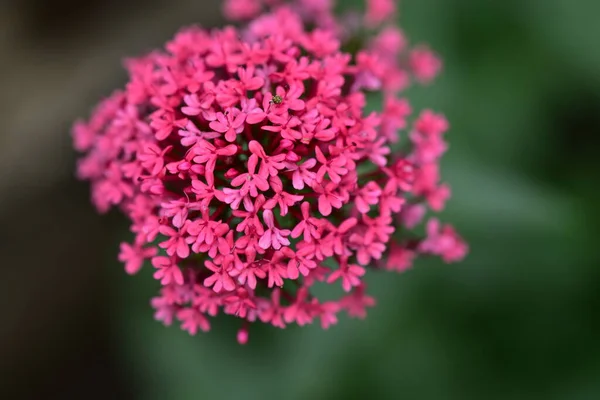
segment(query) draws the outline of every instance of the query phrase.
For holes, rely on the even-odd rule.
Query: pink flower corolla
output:
[[[249,194],[253,197],[258,196],[258,190],[265,192],[269,189],[269,185],[267,181],[268,174],[265,172],[257,172],[258,157],[252,153],[247,164],[248,171],[236,176],[231,182],[231,186],[237,187],[241,186],[240,193],[243,196]]]
[[[262,0],[223,0],[223,12],[229,19],[234,20],[247,20],[257,16],[260,12],[262,7]]]
[[[410,66],[416,79],[423,83],[429,83],[437,76],[442,66],[441,62],[437,56],[432,51],[424,47],[418,48],[411,51],[409,58]]]
[[[468,251],[468,247],[464,241],[458,236],[453,227],[449,225],[441,226],[440,222],[436,219],[432,217],[427,224],[427,238],[420,243],[419,248],[421,252],[433,254],[442,257],[443,260],[447,262],[452,262],[460,260],[465,257],[465,256]]]
[[[126,272],[131,275],[136,274],[141,268],[145,260],[149,259],[157,254],[158,250],[154,247],[143,248],[138,245],[130,245],[127,243],[121,243],[118,260],[124,263]]]
[[[365,293],[364,275],[380,270],[405,271],[421,255],[437,255],[447,262],[459,261],[467,253],[467,246],[451,227],[430,218],[425,238],[414,231],[428,209],[441,210],[450,195],[450,187],[440,182],[439,160],[448,148],[443,137],[449,126],[443,115],[426,110],[409,124],[410,102],[399,93],[411,82],[429,82],[442,66],[434,55],[423,47],[411,52],[404,34],[390,22],[396,8],[393,0],[369,0],[363,26],[346,27],[333,13],[334,1],[295,0],[290,7],[263,0],[244,1],[227,0],[224,8],[231,19],[252,19],[245,27],[208,31],[198,28],[185,28],[162,49],[126,63],[131,78],[125,88],[99,104],[88,122],[78,121],[73,128],[74,147],[84,154],[78,163],[78,176],[91,182],[92,201],[101,213],[117,205],[131,221],[132,244],[123,243],[118,258],[133,275],[148,261],[162,287],[150,303],[156,311],[155,318],[168,325],[177,319],[189,334],[210,329],[209,318],[224,313],[243,319],[237,341],[247,343],[250,324],[262,322],[282,328],[289,324],[306,325],[318,320],[324,328],[336,323],[339,312],[362,318],[375,301]],[[311,289],[316,282],[341,286],[346,293],[340,300],[321,301]],[[380,93],[384,101],[381,111],[367,111],[367,93]],[[350,42],[368,44],[364,49],[346,45]],[[403,150],[400,154],[393,144],[398,141]],[[371,32],[373,37],[356,37]]]
[[[387,270],[391,270],[399,272],[403,272],[411,267],[413,263],[414,257],[416,256],[416,252],[405,247],[394,244],[390,247],[390,251],[385,267]]]
[[[291,242],[286,238],[290,233],[290,231],[286,229],[280,229],[275,226],[275,222],[272,210],[266,209],[263,213],[263,218],[267,227],[260,239],[259,244],[260,247],[266,250],[272,247],[273,249],[278,250],[282,248],[282,246],[288,246]]]
[[[331,283],[341,278],[344,291],[349,292],[355,286],[359,286],[361,283],[360,277],[362,277],[366,272],[364,268],[358,265],[354,264],[348,264],[347,258],[340,261],[340,267],[331,274],[327,279],[327,283]]]
[[[214,115],[214,120],[209,123],[209,127],[216,132],[223,133],[225,138],[228,142],[234,142],[236,138],[236,135],[243,131],[246,115],[236,108],[229,108],[224,112],[219,112]]]
[[[366,24],[370,26],[374,26],[378,25],[387,20],[394,17],[396,9],[396,0],[366,0],[366,4],[367,8],[365,18]]]

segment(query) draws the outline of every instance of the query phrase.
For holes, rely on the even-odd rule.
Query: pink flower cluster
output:
[[[161,282],[160,294],[151,301],[157,319],[169,326],[175,319],[191,334],[210,329],[209,318],[221,312],[243,319],[237,340],[247,342],[249,323],[260,321],[282,328],[293,323],[304,325],[318,319],[324,329],[336,322],[339,311],[362,318],[374,299],[366,295],[363,277],[369,269],[405,270],[419,254],[438,255],[448,262],[461,260],[468,248],[450,226],[441,227],[435,218],[429,221],[425,238],[411,231],[424,217],[426,206],[440,211],[451,193],[447,185],[439,183],[439,159],[447,148],[442,136],[449,126],[444,117],[427,110],[411,124],[404,152],[392,153],[390,145],[398,141],[398,132],[406,128],[411,109],[407,101],[396,96],[412,79],[428,83],[441,67],[437,57],[424,48],[406,52],[406,40],[398,29],[387,23],[394,1],[370,1],[365,24],[370,27],[384,25],[365,39],[365,47],[345,52],[347,40],[332,13],[330,2],[299,0],[294,7],[278,7],[262,15],[263,1],[226,1],[229,16],[255,18],[241,30],[231,27],[209,31],[194,27],[182,30],[163,49],[127,62],[130,79],[125,88],[100,103],[89,120],[77,122],[73,130],[75,148],[84,154],[78,164],[78,177],[91,181],[92,201],[101,213],[117,205],[131,221],[132,243],[122,243],[119,258],[128,274],[136,274],[147,260],[154,269],[154,278]],[[346,292],[338,301],[321,301],[310,291],[317,282],[339,286]],[[382,111],[365,113],[367,91],[384,97]],[[296,9],[317,10],[309,15],[318,22],[307,30],[306,17]]]

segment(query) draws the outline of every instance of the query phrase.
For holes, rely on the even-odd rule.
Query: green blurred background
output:
[[[597,249],[598,228],[600,121],[600,1],[588,0],[403,0],[400,6],[400,24],[412,42],[427,42],[445,58],[445,72],[433,86],[409,90],[414,108],[431,107],[446,114],[451,122],[450,149],[443,162],[443,178],[453,186],[453,197],[441,218],[454,224],[468,241],[472,250],[464,263],[449,266],[433,260],[420,261],[406,274],[368,274],[369,291],[379,302],[364,321],[344,318],[326,332],[318,326],[281,330],[259,326],[251,328],[249,345],[240,347],[235,340],[237,320],[217,318],[210,333],[193,337],[153,321],[148,301],[158,289],[148,270],[129,278],[115,261],[119,239],[128,239],[125,222],[119,215],[96,216],[88,202],[87,186],[72,179],[74,156],[69,149],[69,121],[88,112],[97,99],[125,81],[119,63],[122,56],[141,53],[164,42],[179,26],[199,21],[208,26],[221,24],[216,1],[92,2],[88,4],[63,0],[50,7],[41,1],[8,2],[5,17],[7,37],[1,58],[8,60],[2,82],[9,88],[0,96],[7,131],[1,133],[3,162],[0,186],[3,268],[0,296],[2,303],[0,396],[4,398],[60,398],[213,399],[549,399],[590,400],[600,398],[599,295],[600,253]],[[40,165],[28,166],[26,180],[22,174],[24,162]]]

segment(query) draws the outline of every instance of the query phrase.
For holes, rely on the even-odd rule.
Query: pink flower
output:
[[[265,263],[263,267],[267,274],[268,282],[267,284],[270,289],[274,286],[282,287],[284,283],[283,279],[287,277],[287,269],[285,268],[285,264],[280,263],[276,257]]]
[[[214,139],[220,136],[217,132],[201,132],[192,121],[188,121],[184,129],[179,130],[179,134],[182,138],[180,143],[184,146],[192,146],[201,142],[201,139],[209,140]]]
[[[217,316],[219,309],[219,307],[223,306],[222,295],[216,293],[212,290],[204,287],[196,283],[193,287],[193,292],[192,290],[191,297],[192,305],[198,309],[202,313],[207,314],[211,316]]]
[[[442,67],[442,63],[436,55],[428,49],[424,47],[411,51],[410,56],[410,65],[413,73],[418,80],[423,83],[430,83],[438,74]]]
[[[321,239],[321,233],[325,225],[325,221],[315,218],[310,216],[310,204],[307,202],[303,202],[301,206],[302,219],[295,227],[291,233],[292,238],[297,238],[303,234],[304,241],[311,242],[313,238],[316,239]]]
[[[253,197],[258,196],[258,190],[265,191],[269,190],[269,185],[266,179],[268,175],[265,171],[256,173],[256,169],[258,162],[258,157],[254,154],[250,156],[248,163],[248,172],[240,174],[231,181],[231,184],[236,187],[241,185],[240,194],[243,196],[249,193]]]
[[[366,0],[367,6],[367,12],[365,18],[366,22],[369,26],[373,26],[378,25],[387,20],[393,18],[396,8],[394,0]]]
[[[237,276],[239,284],[246,284],[252,289],[256,289],[257,283],[257,279],[264,279],[266,276],[266,272],[255,264],[251,264],[240,270],[233,270],[230,274],[233,276]]]
[[[239,330],[236,336],[236,338],[239,344],[243,345],[247,344],[249,338],[249,334],[247,328],[243,327],[243,328]]]
[[[283,191],[283,185],[280,179],[276,176],[270,178],[270,183],[271,189],[275,192],[274,196],[265,203],[264,206],[265,209],[272,209],[278,205],[280,209],[280,215],[285,216],[288,214],[289,208],[294,206],[297,203],[303,200],[303,196],[299,195],[294,195]]]
[[[436,114],[430,110],[424,110],[420,115],[418,119],[415,123],[415,127],[416,131],[422,134],[430,136],[435,136],[440,135],[444,133],[449,129],[449,125],[445,117],[440,114]]]
[[[313,318],[312,305],[306,302],[308,295],[308,289],[304,287],[298,290],[295,301],[290,305],[286,309],[283,316],[286,323],[296,322],[299,326],[303,326],[312,323]]]
[[[444,208],[446,201],[450,198],[451,192],[451,188],[447,185],[443,184],[428,192],[426,196],[427,201],[430,207],[434,211],[440,211]]]
[[[260,211],[263,206],[265,202],[265,198],[263,195],[259,195],[255,200],[254,204],[251,204],[250,211],[240,211],[236,210],[232,212],[233,216],[240,218],[243,218],[243,220],[236,228],[236,232],[243,232],[247,233],[253,230],[262,235],[264,231],[262,224],[258,216],[258,212]]]
[[[286,229],[280,229],[276,227],[272,211],[268,209],[263,211],[263,219],[268,229],[266,229],[261,237],[259,242],[259,246],[265,250],[271,247],[277,250],[281,248],[282,246],[286,246],[290,244],[290,242],[286,237],[290,235],[290,231]]]
[[[427,136],[415,131],[410,134],[410,138],[414,145],[413,159],[420,164],[435,163],[447,149],[447,146],[443,139],[439,136]]]
[[[402,223],[407,227],[405,228],[411,229],[418,225],[422,221],[424,214],[425,216],[426,208],[421,204],[417,204],[413,205],[408,205],[404,207],[400,216]]]
[[[204,264],[208,270],[212,271],[214,273],[204,280],[204,286],[208,287],[212,287],[216,294],[223,290],[230,291],[234,290],[236,286],[233,280],[224,266],[219,266],[215,264],[211,261],[207,260]]]
[[[165,326],[170,326],[172,323],[176,313],[178,309],[178,306],[168,301],[163,297],[156,297],[151,300],[151,305],[155,310],[155,314],[154,316],[157,321],[162,321]]]
[[[400,159],[394,163],[390,172],[391,181],[393,182],[393,186],[403,191],[409,191],[413,188],[413,184],[415,180],[415,170],[414,165],[410,162],[404,159]]]
[[[220,112],[216,114],[216,120],[210,122],[209,127],[215,131],[225,134],[225,139],[230,142],[234,142],[236,139],[236,135],[242,132],[244,128],[244,123],[246,115],[236,108],[230,108],[224,113]]]
[[[132,275],[137,273],[141,268],[144,260],[149,259],[156,255],[157,249],[153,247],[143,248],[141,246],[137,245],[132,246],[126,243],[121,243],[120,247],[120,251],[118,260],[125,263],[125,269],[128,274]]]
[[[459,261],[463,259],[468,251],[468,247],[466,244],[455,231],[453,227],[449,225],[442,227],[438,220],[432,217],[427,224],[427,238],[420,244],[419,249],[420,251],[440,256],[445,262],[450,263]]]
[[[223,4],[223,12],[225,16],[229,19],[234,20],[241,20],[250,19],[256,16],[260,13],[261,7],[261,0],[225,0]]]
[[[210,325],[206,317],[201,313],[197,310],[193,308],[185,308],[177,311],[177,317],[182,323],[181,328],[186,331],[191,335],[195,335],[199,330],[206,332],[210,330]]]
[[[313,188],[315,192],[319,194],[318,203],[318,207],[319,211],[323,216],[327,216],[331,214],[333,208],[338,209],[342,207],[343,203],[342,199],[339,195],[335,193],[336,186],[333,182],[329,182],[325,186],[317,184]]]
[[[253,295],[247,290],[243,288],[239,288],[235,293],[232,293],[225,298],[224,302],[224,312],[227,314],[234,315],[241,318],[255,319],[256,309],[257,307],[253,298]]]
[[[316,176],[316,173],[310,170],[317,164],[317,161],[313,158],[306,160],[302,165],[293,165],[292,167],[294,172],[292,177],[293,183],[293,187],[298,190],[304,189],[305,184],[311,186],[315,180]]]
[[[252,125],[257,124],[263,121],[267,116],[263,109],[259,106],[256,99],[247,99],[243,98],[241,102],[242,107],[241,111],[246,114],[246,120],[245,122]]]
[[[392,58],[397,57],[400,53],[406,49],[407,41],[402,31],[398,28],[394,26],[388,26],[381,30],[381,31],[374,39],[372,43],[372,47],[377,54],[383,57],[388,57]]]
[[[337,302],[326,302],[320,305],[320,310],[321,327],[324,329],[328,329],[331,325],[335,325],[337,322],[337,314],[341,307]]]
[[[352,264],[348,264],[346,259],[342,259],[339,269],[336,270],[330,274],[327,280],[327,283],[331,283],[341,278],[344,291],[348,292],[353,288],[351,287],[359,286],[361,282],[360,279],[366,272],[364,268],[358,265]]]
[[[192,186],[191,191],[196,194],[196,198],[201,201],[202,207],[208,207],[208,205],[217,194],[217,190],[214,185],[214,178],[212,174],[207,174],[206,177],[207,182],[206,184],[200,180],[196,179],[192,180]]]
[[[371,181],[358,191],[355,199],[355,203],[358,211],[364,214],[370,211],[370,206],[378,203],[382,191],[379,187],[376,182]]]
[[[411,107],[406,99],[398,99],[392,96],[387,96],[385,101],[381,123],[381,128],[383,136],[387,138],[391,142],[397,142],[399,138],[398,130],[406,128],[406,118],[411,112]]]
[[[341,180],[341,176],[345,175],[349,171],[344,167],[347,165],[347,161],[345,157],[341,155],[328,159],[324,155],[319,147],[315,147],[316,156],[317,160],[322,164],[317,173],[317,182],[322,182],[326,173],[330,180],[335,183],[339,183]]]
[[[280,133],[283,138],[294,141],[300,139],[302,136],[301,132],[296,128],[302,124],[299,118],[285,114],[286,115],[277,115],[273,116],[270,114],[270,119],[275,125],[272,126],[268,125],[262,127],[262,129],[267,131]]]
[[[259,157],[261,161],[261,165],[260,172],[262,176],[269,176],[269,175],[273,177],[278,175],[279,171],[285,167],[283,160],[285,159],[285,154],[279,154],[275,156],[268,156],[265,152],[262,146],[256,141],[252,140],[249,144],[249,149],[251,153],[255,156]]]
[[[265,81],[262,77],[254,75],[256,70],[253,65],[249,65],[245,68],[238,68],[237,72],[241,83],[246,91],[252,90],[256,90],[260,88],[264,85]]]
[[[151,121],[150,125],[155,131],[154,137],[155,136],[157,140],[161,141],[167,139],[176,128],[183,128],[187,123],[187,119],[176,119],[175,115],[172,111],[166,110],[159,110],[150,115]]]
[[[411,267],[412,267],[413,260],[416,256],[416,253],[413,251],[403,247],[396,244],[392,244],[386,265],[386,269],[395,271],[399,272],[403,272]]]
[[[169,239],[160,243],[159,246],[164,249],[166,249],[167,254],[171,256],[176,255],[181,258],[186,258],[189,256],[190,252],[188,244],[186,242],[185,238],[187,226],[185,225],[181,229],[177,230],[165,225],[162,225],[159,230],[162,235],[169,237]]]
[[[325,243],[323,243],[323,251],[329,256],[336,254],[340,256],[350,256],[352,253],[348,247],[349,242],[348,240],[353,230],[358,223],[358,219],[352,217],[345,220],[337,227],[331,224],[326,228],[331,232],[325,239]]]
[[[304,276],[308,276],[311,270],[317,267],[317,263],[313,260],[308,257],[312,255],[308,248],[304,248],[300,249],[296,252],[288,247],[284,247],[281,251],[285,256],[289,258],[287,266],[287,277],[290,279],[297,279],[301,273]]]
[[[368,151],[369,159],[375,164],[383,167],[383,166],[387,165],[387,160],[385,156],[391,153],[390,147],[384,145],[388,139],[385,138],[381,138],[373,143]]]
[[[76,150],[81,152],[86,151],[94,144],[96,137],[95,130],[91,129],[85,122],[81,121],[77,121],[73,127],[72,132],[74,147]]]
[[[351,235],[349,240],[356,249],[356,255],[358,263],[362,265],[368,265],[372,259],[380,260],[386,247],[384,243],[373,239],[371,240],[367,240],[362,236],[356,233]]]
[[[285,324],[283,320],[284,308],[280,304],[280,297],[281,291],[278,287],[272,290],[271,301],[266,300],[262,301],[259,305],[259,313],[258,313],[260,320],[266,323],[270,323],[274,326],[281,328],[285,328]]]
[[[341,302],[341,306],[347,311],[348,315],[352,317],[365,318],[366,316],[366,307],[373,307],[376,303],[372,297],[368,296],[364,293],[365,287],[362,285],[355,288],[351,294],[343,298]]]
[[[179,285],[183,285],[184,280],[183,275],[179,267],[174,263],[172,258],[163,256],[156,256],[152,258],[151,263],[157,270],[154,274],[154,279],[161,280],[161,284],[166,285],[170,284],[171,282],[175,283]]]
[[[304,48],[318,57],[324,57],[335,53],[339,49],[340,45],[339,39],[335,37],[334,33],[328,30],[323,30],[317,29],[304,39],[303,44]]]
[[[188,82],[187,89],[192,93],[196,93],[203,87],[208,88],[212,82],[211,81],[215,75],[214,71],[207,70],[204,61],[200,58],[195,58],[191,60],[194,70],[190,82]],[[190,32],[190,42],[188,45],[192,47],[199,45],[203,42],[206,42],[206,36],[204,36],[204,32],[200,31],[201,32]],[[207,109],[212,101],[211,99],[209,102],[210,96],[203,97],[204,101],[201,108]],[[178,52],[175,49],[174,52]]]
[[[206,168],[204,172],[208,174],[213,174],[218,157],[226,157],[234,155],[237,153],[237,147],[233,144],[218,148],[212,144],[204,140],[202,140],[193,147],[191,153],[196,155],[192,158],[195,163],[202,164],[206,164]]]

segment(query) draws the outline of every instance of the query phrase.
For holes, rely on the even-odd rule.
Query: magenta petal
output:
[[[271,245],[271,241],[272,235],[271,230],[268,230],[264,232],[264,233],[261,237],[258,243],[261,248],[266,250],[267,249],[272,246]]]
[[[261,111],[256,111],[258,112],[252,112],[248,114],[246,118],[246,122],[249,124],[256,124],[261,122],[266,118],[266,114],[265,113]]]
[[[290,260],[287,266],[287,270],[288,278],[296,280],[299,276],[299,271],[297,267],[296,262],[295,260]]]
[[[213,130],[220,133],[226,133],[229,128],[225,125],[218,121],[212,121],[211,123],[210,121],[209,127]]]
[[[225,139],[229,142],[233,142],[236,140],[237,134],[233,128],[231,128],[226,132],[225,137]]]
[[[172,273],[174,281],[179,285],[183,285],[184,284],[184,280],[182,272],[179,268],[178,266],[174,265],[171,268]]]
[[[319,195],[318,206],[319,211],[323,216],[327,216],[331,214],[332,209],[331,205],[329,201],[325,195],[321,195],[320,197]]]

